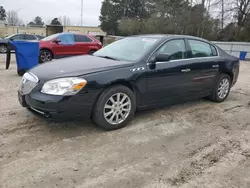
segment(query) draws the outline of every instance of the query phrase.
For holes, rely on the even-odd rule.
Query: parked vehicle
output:
[[[75,117],[92,118],[96,124],[108,130],[118,129],[126,125],[133,117],[136,110],[172,104],[177,102],[206,97],[215,102],[222,102],[228,97],[231,87],[236,83],[239,73],[239,60],[235,57],[229,55],[221,49],[209,42],[200,38],[187,36],[169,35],[142,35],[140,36],[134,36],[119,40],[109,45],[98,51],[91,56],[81,56],[64,59],[38,66],[32,69],[23,76],[21,87],[19,91],[19,100],[22,105],[46,117]]]
[[[40,63],[44,63],[45,62],[50,61],[54,58],[59,58],[71,56],[88,54],[92,54],[101,48],[102,48],[102,43],[93,37],[89,35],[85,35],[69,33],[58,33],[60,34],[55,34],[47,37],[41,40],[40,43]]]
[[[0,39],[0,53],[6,53],[7,51],[7,45],[9,41],[36,41],[42,39],[43,37],[39,35],[27,34],[15,34],[4,38],[5,39]]]

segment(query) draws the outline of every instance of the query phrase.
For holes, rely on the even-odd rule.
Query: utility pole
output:
[[[81,25],[82,27],[83,17],[83,0],[81,0]]]
[[[222,2],[222,15],[221,13],[222,17],[221,23],[222,25],[221,24],[222,27],[222,31],[224,27],[224,0],[220,1]]]

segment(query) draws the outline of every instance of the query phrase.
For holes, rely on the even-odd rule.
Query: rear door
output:
[[[76,34],[74,35],[75,41],[75,47],[78,54],[88,54],[91,49],[91,46],[94,45],[93,42],[93,40],[87,36],[83,35]]]
[[[220,61],[216,47],[204,41],[202,41],[194,39],[186,39],[187,43],[189,54],[190,61],[192,62],[189,67],[193,76],[192,81],[193,88],[189,91],[191,96],[192,95],[204,95],[211,92],[218,74],[219,72],[219,61]]]
[[[66,34],[62,34],[57,37],[58,41],[59,40],[61,41],[58,43],[52,42],[52,49],[54,53],[58,57],[63,57],[77,55],[77,53],[75,49],[75,42],[73,34],[68,33]]]

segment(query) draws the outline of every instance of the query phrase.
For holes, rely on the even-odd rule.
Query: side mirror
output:
[[[160,53],[156,55],[155,60],[157,62],[162,62],[169,61],[171,56],[168,54],[162,53]]]
[[[57,44],[61,42],[61,40],[60,39],[56,39],[52,41]]]

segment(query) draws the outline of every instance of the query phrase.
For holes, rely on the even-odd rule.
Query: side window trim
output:
[[[186,38],[176,38],[172,39],[168,39],[164,41],[152,52],[147,60],[147,65],[148,63],[152,57],[158,50],[168,42],[175,40],[183,40],[183,41],[185,45],[185,50],[186,50],[185,54],[185,58],[183,59],[175,60],[171,60],[167,62],[171,62],[184,60],[188,58],[187,55],[187,51],[188,53],[187,48],[188,50],[187,45],[185,39]],[[168,63],[166,62],[160,62],[163,63]]]
[[[192,38],[178,38],[174,39],[168,39],[162,42],[149,56],[146,61],[148,66],[149,65],[151,64],[149,62],[151,58],[156,52],[157,51],[167,42],[171,40],[174,40],[183,39],[185,43],[186,51],[186,59],[174,60],[169,61],[169,62],[173,62],[187,60],[201,59],[206,58],[216,58],[220,57],[220,54],[218,48],[214,45],[212,44],[201,40],[195,39],[196,40],[207,43],[208,44],[212,46],[216,49],[217,54],[216,56],[204,57],[200,57],[194,58],[188,57],[188,53],[191,53],[191,48],[188,40],[192,40]],[[167,62],[159,62],[156,64],[169,63]]]
[[[77,39],[77,36],[84,37],[88,38],[90,41],[84,41],[85,43],[90,43],[94,41],[94,40],[89,37],[85,35],[81,35],[75,34],[74,35],[75,42],[80,42],[75,40]],[[79,41],[82,43],[83,41]]]
[[[204,59],[209,58],[216,58],[220,57],[219,51],[217,47],[213,45],[211,46],[214,46],[217,52],[217,56],[204,57],[190,58],[188,57],[185,59],[172,60],[168,62],[158,62],[157,64],[169,63],[170,62],[175,62],[187,60],[203,59],[206,58]],[[166,41],[165,41],[159,45],[151,54],[147,60],[146,63],[147,61],[147,65],[150,65],[149,61],[150,59],[160,47],[166,43]],[[186,41],[187,39],[185,38],[184,40]],[[187,52],[188,54],[188,51]]]
[[[219,51],[217,47],[210,43],[202,40],[189,38],[186,38],[185,40],[188,44],[190,52],[192,55],[191,49],[190,42],[188,41],[193,40],[205,43],[209,45],[211,50],[212,51],[213,51],[212,48],[213,46],[215,48],[217,55],[213,56],[205,57],[201,57],[193,58],[191,57],[190,59],[204,58],[219,57],[220,57]]]

